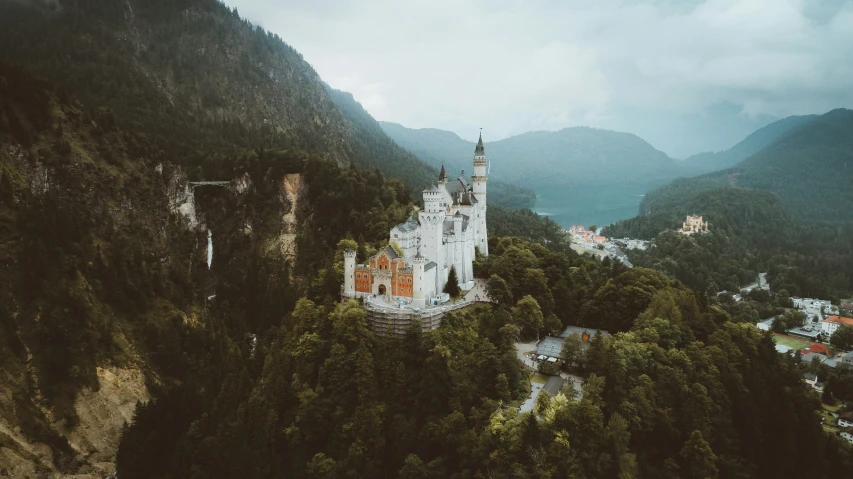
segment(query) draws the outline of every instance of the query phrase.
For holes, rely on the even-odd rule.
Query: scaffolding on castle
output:
[[[362,297],[367,316],[368,324],[372,331],[379,337],[391,337],[400,339],[404,337],[412,321],[417,320],[421,321],[421,329],[423,333],[436,329],[441,325],[441,321],[446,313],[475,304],[475,301],[462,300],[447,304],[417,308],[402,304],[395,306],[390,303],[383,303],[380,298],[369,295]],[[342,294],[342,300],[345,301],[351,298]]]

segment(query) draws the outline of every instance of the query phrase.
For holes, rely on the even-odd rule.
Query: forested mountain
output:
[[[65,92],[73,91],[84,104],[97,104],[112,111],[120,127],[146,132],[174,161],[186,165],[189,177],[211,179],[204,158],[211,152],[232,153],[256,144],[272,148],[295,148],[311,153],[322,153],[340,162],[353,164],[404,179],[416,192],[436,178],[439,173],[397,146],[376,126],[375,121],[345,94],[332,92],[303,57],[278,37],[240,18],[235,11],[214,0],[133,0],[117,2],[88,0],[77,2],[3,2],[0,6],[0,60],[27,65],[31,71],[46,76]]]
[[[331,301],[339,288],[339,278],[329,266],[339,240],[347,234],[362,239],[366,248],[412,212],[410,192],[403,183],[295,150],[251,149],[235,155],[219,154],[210,161],[218,178],[230,178],[228,186],[191,186],[180,165],[170,162],[157,143],[144,133],[122,130],[105,108],[85,108],[72,97],[58,98],[52,85],[0,62],[0,246],[0,261],[4,266],[0,280],[0,376],[0,425],[12,435],[3,435],[0,470],[17,478],[41,472],[108,472],[125,420],[131,419],[135,405],[188,380],[190,364],[208,363],[218,369],[232,361],[249,368],[250,346],[246,335],[261,335],[279,322],[307,288]],[[209,270],[206,263],[207,230],[213,230],[214,260]],[[201,368],[192,372],[212,378],[228,372]],[[292,224],[281,219],[292,214]]]
[[[849,187],[853,181],[853,110],[836,109],[809,121],[797,128],[793,128],[765,148],[733,167],[693,178],[679,179],[648,193],[641,204],[641,213],[646,214],[661,210],[670,210],[684,203],[698,191],[724,187],[770,191],[779,196],[785,208],[794,219],[802,220],[853,221],[853,189]]]
[[[638,185],[659,184],[688,173],[681,162],[672,159],[633,134],[583,127],[574,127],[552,132],[531,132],[489,143],[487,153],[492,165],[490,176],[498,180],[515,182],[526,187],[555,186],[633,184]],[[381,122],[384,131],[400,145],[434,165],[446,164],[451,170],[466,168],[458,160],[460,152],[472,149],[474,144],[463,140],[453,133],[434,129],[409,129],[396,124]]]
[[[630,254],[632,261],[668,272],[692,287],[717,291],[724,289],[734,290],[752,281],[758,271],[766,271],[772,288],[796,295],[809,295],[836,299],[848,297],[853,291],[853,188],[853,111],[840,109],[822,115],[789,130],[765,148],[732,168],[692,178],[682,178],[648,193],[641,204],[641,216],[618,222],[607,229],[606,234],[651,239],[664,230],[678,228],[687,214],[703,214],[711,225],[711,234],[693,239],[673,234],[657,236],[660,247]]]
[[[801,126],[815,119],[819,115],[804,115],[800,116],[791,116],[774,122],[755,131],[740,142],[727,150],[716,152],[705,152],[690,156],[685,161],[685,166],[696,175],[724,169],[734,166],[747,158],[763,149],[792,130]]]

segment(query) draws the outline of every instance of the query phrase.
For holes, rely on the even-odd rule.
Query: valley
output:
[[[593,224],[603,226],[636,216],[638,210],[645,193],[654,186],[622,185],[604,185],[602,186],[578,186],[542,187],[537,189],[536,203],[533,209],[537,214],[548,217],[567,229],[573,225],[581,225],[588,226]]]

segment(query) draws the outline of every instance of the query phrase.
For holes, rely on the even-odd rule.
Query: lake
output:
[[[543,216],[547,216],[565,228],[575,225],[582,225],[587,227],[593,224],[600,226],[605,226],[620,220],[637,216],[639,205],[645,193],[655,187],[651,185],[638,186],[634,185],[609,185],[603,186],[555,187],[536,189],[537,199],[534,211]]]

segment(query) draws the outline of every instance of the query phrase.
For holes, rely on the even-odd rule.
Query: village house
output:
[[[848,368],[853,368],[853,352],[848,352],[842,356],[842,366]]]
[[[853,327],[853,318],[849,318],[836,315],[825,318],[821,325],[821,332],[825,339],[831,338],[832,334],[842,325],[847,325]]]
[[[853,444],[853,427],[849,427],[847,428],[841,429],[839,432],[839,436],[850,443]]]
[[[568,338],[573,334],[577,334],[582,343],[580,349],[586,350],[594,336],[601,334],[602,336],[609,336],[609,332],[592,328],[588,328],[573,326],[569,326],[557,337],[547,336],[537,343],[536,358],[540,360],[546,360],[553,362],[560,358],[563,346]]]
[[[846,412],[839,415],[837,423],[838,427],[853,427],[853,412]]]

